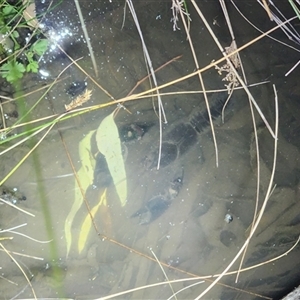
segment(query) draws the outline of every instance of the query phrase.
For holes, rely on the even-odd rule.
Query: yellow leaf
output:
[[[79,154],[81,163],[81,167],[77,173],[78,178],[81,186],[85,194],[87,189],[93,182],[94,170],[95,164],[95,160],[90,152],[90,148],[91,138],[95,131],[95,130],[90,132],[79,142]],[[71,246],[72,242],[72,238],[71,229],[74,218],[77,212],[80,208],[83,202],[83,197],[80,188],[78,187],[76,177],[74,186],[75,188],[75,198],[71,209],[66,219],[64,228],[66,241],[67,251],[66,257],[68,256]]]
[[[81,227],[78,242],[78,250],[79,254],[81,253],[85,246],[87,238],[92,226],[92,218],[94,218],[99,208],[102,204],[105,205],[107,204],[106,195],[107,188],[106,188],[101,196],[99,203],[94,206],[91,210],[89,214],[88,213]]]
[[[122,206],[126,205],[127,197],[127,183],[126,174],[122,152],[121,142],[120,139],[118,129],[114,121],[113,113],[103,119],[96,132],[96,139],[98,150],[104,155],[117,192],[119,198]]]

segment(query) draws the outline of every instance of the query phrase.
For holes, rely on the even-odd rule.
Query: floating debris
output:
[[[69,111],[79,106],[81,106],[90,99],[91,95],[92,95],[92,91],[87,89],[86,89],[84,93],[76,97],[70,104],[66,105],[65,106],[66,111]]]
[[[16,204],[20,201],[25,201],[26,199],[26,197],[16,188],[10,188],[3,186],[1,186],[0,189],[0,198],[11,203],[15,205]]]

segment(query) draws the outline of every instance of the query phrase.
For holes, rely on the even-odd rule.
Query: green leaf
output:
[[[16,30],[12,32],[13,37],[18,38],[19,36],[18,30],[17,32]]]
[[[46,51],[48,47],[48,40],[46,39],[41,39],[37,41],[30,47],[31,51],[40,56],[42,56]]]
[[[105,188],[101,196],[100,201],[89,211],[91,212],[87,214],[84,220],[80,229],[80,231],[78,239],[78,253],[81,254],[81,253],[85,247],[86,242],[90,231],[92,227],[92,218],[94,219],[96,214],[99,209],[101,205],[106,205],[107,200],[106,197],[107,188]]]
[[[81,167],[77,172],[77,176],[80,183],[82,189],[85,193],[89,186],[93,184],[94,176],[94,170],[96,162],[91,154],[90,150],[91,138],[94,134],[95,130],[89,132],[79,143],[79,155],[81,163]],[[81,206],[83,202],[83,197],[80,188],[78,187],[78,183],[75,178],[75,197],[70,211],[66,219],[64,229],[66,241],[67,251],[67,257],[70,251],[72,243],[72,236],[71,229],[73,222],[74,218]]]
[[[14,13],[17,13],[17,11],[13,5],[11,5],[7,4],[3,9],[2,11],[4,15],[4,16],[8,16]]]
[[[23,77],[23,73],[25,72],[25,68],[23,64],[18,62],[13,61],[9,61],[0,67],[1,75],[4,79],[5,77],[8,82],[13,82]]]
[[[25,51],[25,54],[27,58],[29,63],[31,63],[33,60],[33,53],[31,51],[27,51],[26,53]]]
[[[127,181],[125,167],[122,153],[122,149],[119,134],[118,129],[114,121],[113,113],[103,119],[96,132],[96,139],[98,150],[104,155],[111,175],[120,201],[122,206],[126,205],[127,197]]]
[[[37,61],[33,61],[33,60],[27,65],[26,70],[28,72],[30,72],[37,73],[38,71],[39,66]]]

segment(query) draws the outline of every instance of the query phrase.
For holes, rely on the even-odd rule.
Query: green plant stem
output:
[[[299,10],[293,1],[294,0],[289,0],[289,2],[297,16],[300,21],[300,11]]]
[[[39,155],[37,151],[32,151],[33,168],[34,168],[37,180],[37,193],[39,201],[40,201],[44,218],[45,226],[48,237],[49,240],[53,240],[49,244],[49,248],[50,258],[52,262],[57,262],[59,257],[57,244],[54,233],[53,228],[54,228],[49,206],[49,199],[48,199],[44,183],[41,179],[42,178],[41,165],[41,160]],[[58,293],[58,298],[62,298],[64,293],[63,292],[60,285],[60,279],[62,276],[62,272],[60,268],[55,264],[52,266],[54,275],[53,278],[57,284],[56,289]],[[22,96],[22,88],[20,80],[14,82],[14,86],[16,91],[16,96],[20,97],[19,106],[19,110],[21,114],[26,111],[25,104],[25,97]],[[30,148],[35,149],[39,143],[35,138],[29,139],[29,144]],[[25,131],[29,132],[32,130],[30,122],[25,125]],[[29,121],[30,116],[26,115],[24,120]]]

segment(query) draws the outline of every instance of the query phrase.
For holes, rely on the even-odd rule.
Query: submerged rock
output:
[[[26,196],[20,192],[17,188],[9,188],[5,186],[1,186],[0,189],[0,198],[11,203],[15,205],[16,204],[20,201],[24,201],[26,200]]]
[[[153,197],[148,201],[147,201],[145,205],[131,216],[132,218],[139,217],[139,224],[142,225],[148,224],[150,223],[162,215],[167,209],[172,202],[177,196],[182,188],[183,180],[183,171],[182,175],[174,179],[161,194],[157,195]]]

